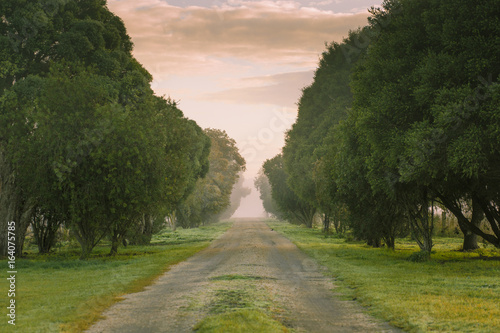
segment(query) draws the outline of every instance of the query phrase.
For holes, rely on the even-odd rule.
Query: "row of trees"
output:
[[[198,188],[202,177],[213,174],[213,160],[208,154],[224,153],[215,136],[229,140],[225,134],[214,130],[203,131],[195,122],[185,118],[174,101],[155,96],[150,86],[152,77],[131,54],[132,44],[122,21],[107,9],[105,0],[24,1],[4,0],[0,4],[0,214],[0,256],[7,256],[7,222],[16,221],[15,255],[21,256],[26,232],[31,224],[40,252],[48,252],[54,243],[57,230],[62,226],[68,228],[81,245],[81,258],[88,257],[93,248],[104,238],[112,240],[111,253],[116,253],[119,244],[126,238],[139,242],[149,242],[156,225],[174,212],[182,209]],[[225,182],[224,195],[229,197],[233,183]],[[245,163],[238,159],[239,172]],[[223,209],[226,202],[217,204]]]
[[[229,137],[225,131],[214,129],[206,129],[205,133],[211,140],[211,148],[209,158],[209,172],[203,179],[199,179],[194,190],[183,203],[181,203],[175,212],[175,217],[171,219],[175,223],[184,228],[190,228],[216,221],[222,218],[229,218],[234,212],[238,208],[241,198],[249,194],[249,189],[245,188],[239,180],[243,181],[242,173],[245,169],[246,162],[239,152],[235,141]],[[234,192],[233,198],[231,195]]]
[[[385,0],[381,8],[372,8],[368,25],[350,33],[342,43],[332,43],[323,54],[312,85],[303,89],[297,121],[288,133],[282,154],[264,163],[263,169],[272,187],[272,196],[285,218],[306,207],[308,213],[297,219],[310,226],[311,212],[322,213],[326,227],[332,222],[336,228],[349,227],[357,237],[377,247],[383,242],[393,249],[395,238],[410,232],[424,252],[432,249],[434,207],[438,205],[454,214],[464,235],[464,250],[477,248],[477,236],[500,248],[500,86],[497,82],[500,72],[500,7],[495,0],[472,2],[464,0]]]

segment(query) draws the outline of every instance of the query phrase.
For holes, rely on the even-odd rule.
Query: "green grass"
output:
[[[335,277],[339,286],[336,290],[342,297],[357,300],[368,308],[370,313],[410,332],[500,332],[500,252],[490,247],[472,252],[460,252],[461,238],[435,238],[435,246],[430,261],[417,263],[408,260],[411,254],[419,250],[411,240],[398,240],[395,251],[371,248],[361,243],[348,243],[337,237],[327,237],[319,230],[303,228],[283,223],[269,222],[270,226],[290,239],[309,255],[328,268],[329,274]]]
[[[142,290],[146,286],[150,284],[171,265],[186,259],[207,246],[212,240],[220,235],[230,227],[231,223],[221,223],[195,229],[166,231],[154,237],[151,246],[131,246],[119,249],[119,254],[114,257],[108,257],[109,247],[97,247],[88,261],[77,260],[79,256],[78,248],[59,248],[57,252],[42,256],[31,253],[24,259],[16,260],[17,275],[16,288],[16,324],[15,331],[24,332],[80,332],[100,318],[101,312],[117,301],[121,295]],[[8,290],[6,280],[2,278],[0,284],[2,309],[7,307],[6,291]],[[0,323],[0,332],[14,331],[4,318]],[[1,260],[0,266],[7,267],[6,260]]]
[[[210,332],[217,333],[225,332],[232,333],[269,333],[288,332],[286,327],[263,312],[255,309],[239,309],[235,311],[207,317],[195,327],[195,332],[212,333]]]
[[[198,332],[254,332],[259,333],[263,332],[276,333],[289,331],[279,320],[282,316],[285,310],[276,301],[271,298],[266,286],[261,283],[265,278],[259,276],[232,274],[227,274],[213,277],[209,279],[211,285],[207,287],[208,291],[203,301],[190,305],[194,309],[203,309],[207,315],[195,326],[194,330]]]
[[[236,275],[224,275],[210,280],[214,285],[215,289],[211,292],[210,301],[206,304],[202,304],[203,308],[208,309],[207,315],[194,327],[194,331],[206,333],[213,332],[242,332],[269,333],[290,332],[287,328],[276,319],[284,310],[277,307],[273,301],[265,291],[256,281],[260,280],[250,276]]]

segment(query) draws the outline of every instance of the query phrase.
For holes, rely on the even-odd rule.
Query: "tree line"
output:
[[[231,192],[245,166],[233,140],[223,131],[212,129],[203,130],[193,121],[185,118],[174,99],[155,96],[151,88],[152,75],[132,56],[132,42],[121,19],[108,10],[104,0],[88,0],[28,1],[6,0],[0,3],[0,222],[0,256],[7,255],[6,231],[8,222],[16,221],[15,256],[21,256],[27,231],[31,230],[41,253],[48,252],[55,243],[58,230],[66,227],[81,246],[81,259],[87,258],[95,246],[104,238],[111,242],[111,255],[125,239],[137,243],[148,243],[154,231],[165,224],[165,216],[174,217],[182,227],[192,227],[213,220],[228,207]]]
[[[393,249],[396,237],[411,235],[423,251],[430,252],[433,246],[432,239],[436,207],[447,210],[454,215],[464,236],[463,250],[476,249],[478,236],[500,248],[500,87],[498,80],[500,73],[500,7],[497,0],[475,2],[463,0],[385,0],[380,8],[371,8],[367,26],[351,31],[342,42],[329,44],[322,55],[312,84],[304,89],[298,105],[298,118],[286,136],[286,142],[280,154],[264,163],[262,173],[255,181],[258,186],[273,214],[310,227],[315,214],[321,214],[326,229],[333,225],[339,233],[349,229],[355,237],[374,246],[385,245]]]

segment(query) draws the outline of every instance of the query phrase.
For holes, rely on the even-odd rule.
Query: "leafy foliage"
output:
[[[264,162],[263,167],[264,172],[268,179],[271,186],[271,192],[272,198],[278,207],[281,217],[293,223],[306,225],[308,228],[312,227],[313,218],[317,209],[308,202],[299,198],[289,186],[287,182],[288,176],[284,170],[282,154],[280,154]]]
[[[420,228],[428,233],[432,232],[428,204],[436,198],[455,214],[464,233],[474,232],[498,246],[498,221],[494,213],[487,219],[496,236],[487,234],[466,218],[460,206],[462,201],[472,199],[478,202],[475,208],[486,212],[498,212],[498,202],[495,197],[498,190],[497,181],[491,175],[496,173],[498,149],[490,146],[489,142],[498,140],[487,128],[495,122],[489,117],[498,110],[491,104],[496,97],[496,84],[485,81],[487,77],[497,78],[500,73],[498,53],[490,52],[499,46],[498,27],[498,8],[494,1],[474,5],[464,1],[406,1],[384,1],[384,8],[372,11],[372,24],[390,17],[390,23],[381,29],[381,33],[370,47],[370,51],[353,75],[354,106],[359,112],[356,125],[369,151],[367,162],[370,183],[374,189],[398,199],[398,206],[405,210],[415,230]],[[394,176],[392,184],[382,181],[388,171]],[[423,246],[423,250],[430,251],[431,243]],[[419,231],[415,236],[424,235]]]
[[[2,55],[2,74],[0,85],[0,168],[2,185],[0,189],[0,225],[12,220],[18,222],[17,252],[21,253],[25,230],[33,221],[41,251],[48,251],[54,240],[51,236],[62,223],[70,229],[82,246],[82,258],[86,258],[94,246],[106,235],[112,238],[112,253],[116,252],[119,243],[136,224],[172,212],[193,190],[197,179],[208,172],[209,139],[194,122],[186,119],[172,100],[154,96],[150,86],[152,76],[131,56],[132,44],[122,21],[108,10],[104,1],[6,1],[0,4],[2,19],[0,23],[0,51]],[[6,248],[3,238],[0,245],[3,255]]]
[[[275,160],[273,169],[279,171],[280,186],[273,187],[273,198],[296,197],[318,208],[325,217],[325,229],[331,218],[336,226],[347,225],[355,236],[377,247],[382,239],[388,247],[394,247],[395,237],[405,235],[410,231],[422,250],[430,253],[433,246],[434,207],[438,204],[455,214],[464,235],[464,250],[478,248],[476,234],[499,248],[500,241],[499,124],[499,86],[496,81],[500,74],[499,6],[496,0],[475,3],[446,0],[386,0],[380,8],[372,8],[368,26],[354,31],[340,44],[332,43],[323,54],[312,85],[304,89],[296,122],[288,133],[283,151],[283,167]]]
[[[265,173],[263,168],[261,168],[257,176],[254,181],[254,185],[256,189],[260,192],[259,196],[262,201],[265,212],[271,216],[279,219],[283,219],[280,211],[277,205],[272,196],[272,189],[268,179]]]
[[[234,140],[229,137],[225,131],[214,129],[206,129],[205,134],[210,138],[211,142],[209,159],[209,170],[205,177],[198,180],[193,191],[182,204],[181,203],[176,212],[177,224],[185,228],[195,227],[209,222],[213,222],[219,218],[220,214],[230,206],[231,195],[233,188],[238,181],[241,172],[245,170],[245,161],[239,153]]]

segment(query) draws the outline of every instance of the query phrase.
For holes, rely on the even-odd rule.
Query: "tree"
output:
[[[21,256],[25,233],[35,209],[34,198],[27,197],[20,185],[16,167],[12,165],[13,155],[17,150],[17,144],[25,141],[30,132],[24,121],[29,111],[29,103],[33,95],[20,93],[23,88],[33,90],[29,83],[11,92],[13,88],[29,77],[44,76],[49,72],[51,65],[64,59],[81,62],[87,65],[97,64],[103,73],[113,73],[116,79],[128,74],[131,67],[137,67],[137,62],[130,61],[132,45],[121,20],[106,9],[104,1],[24,1],[4,0],[0,5],[2,16],[0,23],[0,53],[1,57],[0,84],[1,103],[0,116],[1,125],[0,138],[0,178],[2,185],[0,192],[0,227],[3,231],[9,221],[16,221],[16,254]],[[0,242],[0,255],[6,255],[6,245],[3,238]],[[105,71],[105,63],[114,65],[114,70]]]
[[[19,171],[24,189],[29,197],[36,198],[37,205],[54,212],[64,220],[82,246],[82,258],[86,258],[94,246],[106,235],[119,226],[126,227],[148,204],[151,199],[146,194],[148,174],[143,173],[150,149],[144,137],[144,123],[137,123],[136,114],[131,113],[118,103],[117,92],[109,78],[83,72],[70,75],[56,71],[44,81],[37,104],[36,112],[32,118],[34,126],[30,143],[20,150],[17,162],[19,166],[32,166]],[[42,173],[50,178],[41,178]]]
[[[304,224],[307,228],[312,228],[313,219],[316,212],[316,208],[308,202],[300,199],[288,185],[288,176],[284,170],[283,159],[281,153],[273,158],[265,161],[263,165],[263,170],[271,185],[271,192],[273,200],[275,201],[281,213],[280,215],[291,223]]]
[[[373,27],[381,21],[390,23],[380,27],[380,35],[371,43],[369,52],[353,76],[354,106],[360,113],[357,125],[371,151],[367,160],[371,185],[380,192],[389,194],[393,187],[397,197],[411,219],[415,230],[425,226],[422,236],[432,232],[430,204],[436,198],[458,217],[464,236],[464,249],[477,247],[466,238],[476,233],[498,247],[498,229],[497,173],[498,150],[489,144],[498,140],[496,130],[498,107],[494,103],[497,91],[493,83],[476,89],[478,77],[485,83],[489,73],[495,79],[500,73],[498,52],[492,52],[500,43],[497,20],[498,10],[495,0],[472,4],[466,1],[403,0],[399,1],[385,1],[382,9],[373,9],[370,21]],[[485,212],[494,235],[488,234],[475,225],[481,212],[473,213],[475,222],[465,218],[461,203],[475,198],[474,210],[479,209]],[[393,175],[393,185],[388,186],[383,180],[386,173]],[[433,243],[427,239],[422,246],[428,252]]]
[[[377,31],[369,26],[349,33],[342,43],[332,43],[323,54],[312,85],[304,89],[299,105],[299,114],[296,122],[287,134],[286,144],[282,151],[286,171],[289,175],[288,181],[291,188],[298,196],[312,204],[324,213],[324,231],[328,230],[331,221],[338,232],[344,232],[348,225],[352,228],[358,238],[367,240],[371,244],[379,247],[381,237],[389,247],[394,247],[394,240],[399,231],[396,226],[398,222],[393,214],[384,214],[388,205],[394,206],[393,202],[381,199],[385,196],[373,193],[367,177],[368,170],[364,166],[364,150],[360,149],[354,122],[348,121],[348,117],[354,118],[355,114],[350,110],[353,98],[350,88],[350,76],[353,69],[364,56],[371,39],[377,37]],[[381,208],[372,207],[376,201]]]
[[[298,118],[286,135],[286,143],[283,149],[283,158],[285,170],[289,176],[288,181],[290,188],[303,200],[316,207],[325,214],[325,222],[337,214],[339,208],[337,203],[324,197],[325,193],[318,186],[329,180],[315,178],[314,170],[317,163],[325,154],[328,148],[324,147],[324,141],[329,132],[333,131],[335,126],[347,116],[347,108],[352,104],[352,96],[349,85],[351,68],[358,58],[359,54],[347,59],[344,48],[346,44],[354,44],[355,37],[360,32],[351,32],[351,37],[341,44],[331,43],[323,53],[314,77],[314,82],[304,89],[298,105]],[[324,224],[326,230],[329,224]]]
[[[356,110],[350,110],[347,119],[336,127],[336,131],[330,134],[335,137],[330,141],[328,137],[326,142],[330,142],[330,149],[320,162],[317,172],[332,180],[328,183],[327,192],[332,199],[347,207],[347,222],[354,235],[357,239],[364,240],[370,245],[377,247],[381,245],[382,238],[389,248],[395,248],[395,238],[405,233],[405,217],[395,200],[382,193],[375,193],[369,181],[368,167],[365,162],[369,149],[360,143],[361,137],[356,128]],[[391,178],[387,176],[386,181],[390,182]]]
[[[184,118],[174,102],[153,96],[150,86],[151,76],[131,55],[132,45],[122,22],[106,8],[105,1],[54,1],[50,7],[46,2],[16,2],[7,0],[0,5],[3,15],[0,24],[2,55],[6,55],[2,72],[0,104],[0,181],[0,227],[4,227],[8,221],[16,221],[16,254],[21,254],[26,228],[31,221],[44,252],[52,245],[54,230],[63,223],[70,228],[82,247],[82,259],[87,258],[94,246],[104,237],[109,235],[112,240],[111,253],[116,253],[119,242],[135,224],[149,216],[157,216],[164,212],[173,211],[191,193],[198,178],[206,174],[208,167],[209,140],[195,123]],[[7,250],[2,238],[2,253]]]
[[[139,154],[139,164],[134,167],[135,175],[127,183],[132,184],[143,176],[135,194],[130,190],[132,203],[139,197],[143,200],[143,206],[133,214],[128,214],[126,222],[121,220],[113,226],[111,255],[116,253],[118,247],[132,228],[141,231],[140,244],[147,244],[158,227],[168,214],[174,211],[188,196],[194,189],[197,179],[205,176],[208,170],[210,141],[198,125],[192,121],[185,119],[175,102],[154,96],[151,108],[145,108],[143,113],[138,113],[139,107],[135,107],[133,122],[137,128],[130,131],[139,135],[138,141],[133,144],[134,152]],[[139,230],[133,227],[137,225],[142,226]],[[148,104],[142,101],[143,106]]]
[[[154,172],[162,171],[158,178],[168,180],[164,193],[157,194],[163,198],[156,210],[150,210],[137,221],[133,223],[132,229],[128,232],[126,237],[134,244],[148,245],[154,233],[159,231],[165,223],[165,217],[175,213],[178,208],[189,196],[195,190],[198,179],[206,176],[209,168],[209,158],[211,140],[195,122],[181,117],[182,113],[177,107],[176,103],[169,99],[165,100],[158,98],[158,110],[164,110],[159,114],[163,114],[162,119],[156,119],[155,123],[161,127],[155,129],[152,133],[157,139],[161,139],[162,150],[156,156],[161,158]]]
[[[230,204],[228,208],[217,216],[216,220],[229,219],[236,212],[240,205],[242,199],[247,196],[251,193],[251,189],[244,186],[244,180],[243,171],[238,176],[238,181],[233,187],[230,198]]]
[[[271,216],[277,218],[281,220],[284,219],[280,210],[276,203],[272,197],[272,189],[268,179],[265,173],[263,168],[261,168],[258,173],[258,174],[254,180],[254,185],[256,189],[260,192],[259,196],[262,201],[263,206],[266,213]]]
[[[210,138],[211,142],[209,160],[209,170],[205,178],[198,180],[194,190],[187,198],[184,202],[180,204],[176,211],[177,224],[185,228],[195,227],[216,220],[219,214],[229,207],[231,194],[234,186],[238,181],[240,173],[245,170],[245,160],[240,155],[235,141],[229,137],[225,131],[214,129],[205,129],[205,134]]]

